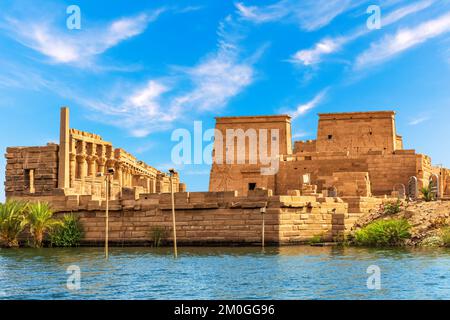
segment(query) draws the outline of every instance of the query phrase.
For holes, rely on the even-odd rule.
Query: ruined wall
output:
[[[304,141],[295,141],[294,144],[294,148],[293,153],[295,154],[302,153],[307,152],[305,153],[312,152],[316,152],[316,140],[308,140]]]
[[[7,161],[6,164],[6,174],[5,187],[6,197],[17,196],[32,194],[36,196],[46,195],[50,195],[57,186],[58,166],[58,145],[52,144],[46,146],[36,147],[11,147],[7,148],[5,156]]]
[[[371,151],[383,151],[386,153],[391,153],[397,149],[396,143],[397,139],[395,128],[395,112],[391,111],[383,112],[366,112],[344,113],[319,114],[319,120],[316,147],[316,151],[320,152],[335,151],[348,151],[352,154],[365,154]]]
[[[319,234],[323,239],[330,240],[345,229],[344,220],[348,205],[338,198],[318,198],[311,196],[271,196],[268,190],[257,190],[249,193],[249,197],[238,197],[235,192],[193,192],[175,193],[175,199],[177,230],[177,239],[180,244],[260,244],[262,232],[262,216],[260,209],[266,206],[265,221],[265,239],[267,243],[288,244],[306,241]],[[164,240],[170,242],[172,238],[172,219],[170,194],[141,194],[138,200],[110,201],[109,238],[112,244],[127,245],[147,243],[151,241],[153,228],[163,228],[165,232]],[[42,197],[51,202],[58,218],[69,212],[79,216],[84,227],[85,233],[84,243],[103,245],[105,230],[105,201],[95,200],[90,196]]]
[[[334,186],[337,190],[337,196],[341,197],[346,196],[350,197],[352,196],[369,197],[372,195],[371,190],[371,186],[368,172],[333,172],[331,181],[327,181],[326,185],[330,185]]]
[[[243,165],[213,165],[211,172],[209,189],[211,192],[228,191],[237,191],[239,195],[245,196],[251,187],[255,189],[258,188],[264,188],[274,190],[275,188],[275,175],[262,175],[260,169],[260,165],[241,164]]]
[[[393,190],[395,184],[404,184],[406,188],[410,177],[417,175],[417,154],[415,154],[414,150],[398,150],[393,154],[377,155],[367,156],[366,159],[372,187],[372,193],[375,195],[390,195]]]
[[[367,164],[363,159],[349,158],[346,153],[337,153],[311,153],[300,156],[298,154],[282,158],[283,161],[280,161],[280,169],[276,177],[276,183],[275,194],[287,194],[288,190],[300,189],[302,184],[302,176],[305,174],[310,174],[312,184],[317,184],[319,193],[322,189],[332,187],[333,173],[338,172],[367,172]]]
[[[75,129],[69,127],[69,110],[66,106],[61,111],[60,136],[60,144],[50,144],[46,146],[28,147],[11,147],[6,150],[7,166],[5,183],[6,197],[24,195],[30,195],[38,197],[44,195],[60,194],[71,195],[92,195],[98,198],[106,198],[106,185],[105,176],[111,168],[115,170],[110,182],[110,196],[114,199],[120,198],[123,192],[146,193],[159,193],[170,192],[170,179],[169,175],[156,169],[137,159],[131,154],[120,148],[114,148],[110,142],[105,141],[99,135]],[[185,189],[185,185],[180,185],[179,175],[175,172],[172,179],[175,192]]]

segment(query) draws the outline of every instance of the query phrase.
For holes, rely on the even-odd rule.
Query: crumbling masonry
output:
[[[105,177],[101,174],[106,174],[109,168],[114,168],[114,175],[110,185],[111,193],[111,199],[120,199],[123,193],[131,193],[137,195],[141,193],[162,193],[170,191],[170,179],[168,175],[146,164],[120,148],[114,148],[111,143],[103,140],[99,135],[93,134],[75,129],[69,128],[69,108],[61,108],[60,135],[60,145],[50,143],[46,146],[26,147],[7,147],[6,160],[7,158],[5,188],[6,198],[35,198],[53,196],[88,195],[96,199],[104,199],[106,188]],[[184,191],[185,185],[181,183],[177,172],[173,178],[174,192]]]
[[[403,141],[396,131],[394,111],[380,111],[378,112],[362,112],[319,114],[317,140],[297,141],[291,146],[291,130],[290,117],[286,115],[238,117],[224,117],[216,118],[216,128],[225,138],[227,129],[242,130],[246,133],[245,145],[238,146],[238,138],[233,147],[245,153],[245,163],[214,163],[211,170],[209,191],[229,191],[236,190],[243,195],[255,188],[271,189],[275,195],[298,194],[308,195],[318,193],[325,195],[329,193],[342,197],[361,196],[365,197],[374,196],[408,195],[411,183],[417,181],[416,185],[412,186],[416,193],[418,189],[429,184],[430,178],[437,185],[440,197],[450,196],[450,171],[444,168],[432,166],[430,157],[403,148]],[[249,164],[251,142],[259,148],[261,140],[267,138],[259,134],[252,136],[249,129],[257,131],[264,128],[270,136],[270,130],[279,130],[279,153],[275,155],[279,160],[279,169],[274,175],[261,175],[261,168],[265,166],[261,162]],[[216,143],[214,153],[218,152],[217,148],[222,148],[223,155],[231,148],[223,143]],[[273,143],[274,137],[268,136],[267,141]],[[306,175],[309,181],[303,181]]]

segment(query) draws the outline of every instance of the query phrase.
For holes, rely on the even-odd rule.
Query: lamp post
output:
[[[176,230],[176,226],[175,207],[174,199],[173,180],[173,175],[175,174],[175,170],[173,169],[169,169],[170,178],[170,182],[171,202],[172,211],[173,231],[173,235],[174,253],[174,257],[177,258],[177,245]]]
[[[109,259],[109,207],[110,187],[111,177],[113,176],[115,172],[114,168],[109,168],[106,174],[100,173],[97,174],[98,177],[105,177],[105,196],[106,200],[105,219],[105,259]]]
[[[264,250],[265,242],[265,220],[266,208],[265,206],[260,208],[260,212],[262,216],[262,237],[261,241],[262,247]]]

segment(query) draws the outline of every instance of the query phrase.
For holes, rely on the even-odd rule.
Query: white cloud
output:
[[[194,67],[186,69],[186,73],[193,84],[192,90],[176,98],[174,102],[176,106],[190,109],[194,107],[200,110],[213,110],[223,106],[233,97],[240,93],[246,87],[252,83],[254,76],[254,71],[251,63],[242,62],[238,62],[238,57],[234,51],[226,50],[221,49],[220,51]]]
[[[232,16],[227,16],[224,20],[219,23],[217,34],[218,34],[218,49],[204,58],[196,65],[192,67],[182,68],[177,68],[181,76],[188,79],[189,85],[189,89],[183,91],[175,96],[170,103],[171,107],[175,113],[184,113],[188,110],[193,110],[199,112],[216,110],[223,107],[234,97],[239,94],[247,87],[253,83],[255,77],[255,73],[253,65],[258,59],[264,49],[259,50],[251,56],[246,58],[242,57],[240,43],[245,37],[244,33],[240,24],[235,21]]]
[[[400,54],[405,51],[429,40],[444,34],[450,31],[450,12],[447,13],[435,19],[424,22],[414,28],[407,28],[401,29],[395,34],[384,37],[383,39],[371,45],[370,48],[365,51],[357,57],[355,66],[357,69],[382,63]]]
[[[300,28],[309,31],[313,31],[321,28],[327,25],[335,18],[341,14],[363,3],[365,1],[337,0],[282,0],[273,4],[265,6],[247,6],[241,2],[235,3],[238,13],[242,19],[258,24],[277,21],[278,22],[289,22],[298,24]]]
[[[430,119],[430,117],[428,116],[421,116],[423,117],[418,117],[414,119],[409,122],[409,125],[414,126],[426,121]]]
[[[163,10],[159,9],[149,14],[143,13],[133,17],[128,17],[119,19],[112,22],[108,25],[96,28],[87,29],[83,29],[83,23],[81,30],[60,30],[48,20],[36,21],[32,19],[24,23],[23,20],[8,18],[1,24],[0,28],[7,31],[9,36],[18,42],[36,51],[49,58],[53,63],[68,63],[76,65],[85,66],[89,64],[92,58],[103,53],[123,41],[138,35],[145,31],[148,24],[152,21],[156,20]]]
[[[299,131],[301,132],[297,132],[293,135],[292,136],[293,139],[303,138],[311,135],[310,133],[306,132],[305,132]]]
[[[298,105],[295,109],[289,112],[290,113],[292,118],[295,119],[302,115],[306,114],[307,112],[316,107],[322,102],[325,97],[328,90],[329,89],[324,89],[326,90],[323,90],[319,93],[311,100],[307,103]]]
[[[328,38],[322,40],[315,45],[314,48],[306,50],[301,50],[295,53],[292,58],[291,61],[295,63],[300,63],[306,66],[313,65],[311,64],[316,64],[321,61],[321,57],[326,54],[330,54],[339,50],[342,44],[342,38]]]
[[[240,2],[236,3],[236,7],[240,16],[245,19],[251,21],[256,24],[269,22],[276,21],[284,17],[289,14],[289,10],[287,5],[287,1],[281,1],[275,4],[264,7],[250,6],[246,6]]]
[[[99,99],[87,100],[78,100],[82,104],[101,112],[104,116],[97,119],[125,128],[134,136],[143,137],[152,132],[167,129],[176,121],[194,116],[200,113],[214,111],[224,107],[231,99],[240,93],[253,82],[255,73],[253,65],[260,55],[261,49],[248,58],[243,58],[240,52],[239,42],[242,37],[240,26],[235,24],[231,17],[227,17],[219,26],[218,33],[219,38],[217,50],[207,55],[192,67],[173,67],[174,73],[169,75],[162,80],[152,79],[143,85],[133,88],[137,85],[121,86],[111,89]]]
[[[109,93],[95,99],[79,98],[80,95],[73,95],[76,100],[81,104],[101,113],[101,115],[92,119],[125,128],[129,131],[132,136],[139,137],[144,137],[151,133],[168,127],[175,117],[170,111],[163,107],[163,95],[171,89],[159,81],[155,80],[150,80],[144,85],[133,89],[129,86],[112,88]],[[128,92],[132,93],[123,95],[123,92]]]
[[[317,64],[321,62],[323,58],[323,56],[338,52],[347,44],[371,32],[368,28],[363,27],[346,35],[333,38],[329,37],[321,40],[310,49],[305,49],[297,51],[292,57],[290,61],[296,64],[300,64],[306,66]],[[398,21],[410,15],[421,11],[427,8],[433,4],[433,0],[427,0],[423,1],[419,1],[399,8],[390,12],[386,15],[382,17],[382,25],[385,27]]]
[[[429,7],[434,4],[435,0],[426,0],[422,1],[419,1],[394,10],[384,17],[382,15],[381,24],[382,22],[382,27],[387,26],[400,20],[408,16],[409,15],[419,12]]]

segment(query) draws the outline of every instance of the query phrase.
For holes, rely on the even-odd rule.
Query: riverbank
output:
[[[364,215],[356,221],[350,232],[351,235],[360,230],[371,223],[382,220],[403,220],[407,222],[410,227],[409,231],[410,235],[403,244],[410,246],[444,246],[447,229],[450,225],[450,201],[435,201],[427,202],[423,201],[409,202],[404,201],[400,205],[397,213],[388,212],[383,206],[378,209]]]

